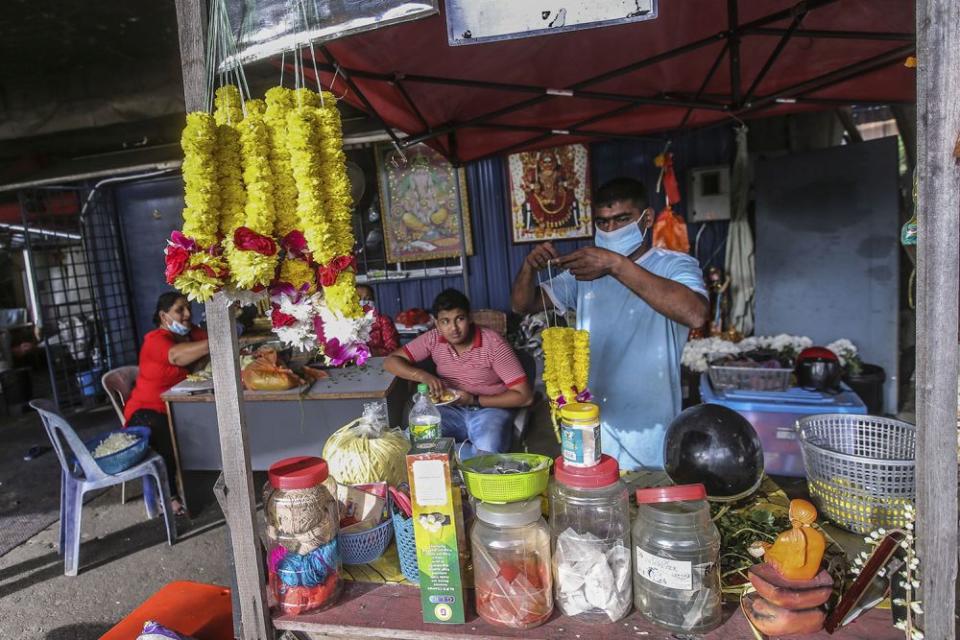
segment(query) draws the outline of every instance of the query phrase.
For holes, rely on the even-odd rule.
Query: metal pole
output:
[[[729,48],[730,78],[731,90],[731,104],[734,109],[739,109],[741,102],[741,74],[740,41],[738,9],[738,0],[727,0],[727,6],[729,37],[728,36]]]
[[[916,355],[917,434],[916,465],[918,517],[917,532],[924,633],[928,640],[954,639],[955,631],[958,525],[957,480],[958,476],[957,437],[958,307],[960,280],[960,253],[957,239],[960,226],[960,170],[954,148],[960,132],[960,5],[956,0],[918,0],[916,12],[918,66],[917,70],[918,214],[920,222],[917,274],[917,332]]]

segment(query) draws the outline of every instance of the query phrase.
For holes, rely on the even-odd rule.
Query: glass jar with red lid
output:
[[[264,511],[268,543],[268,575],[269,585],[282,612],[293,615],[321,610],[335,603],[342,589],[341,559],[337,544],[339,528],[338,507],[326,461],[316,457],[296,457],[282,460],[271,465],[263,494]]]
[[[628,614],[632,605],[631,563],[630,558],[631,541],[628,490],[620,475],[617,461],[604,453],[596,465],[590,467],[574,466],[560,457],[555,461],[555,472],[550,489],[550,516],[555,600],[558,607],[564,614],[585,622],[606,623],[618,621]]]
[[[720,535],[712,520],[704,486],[700,483],[636,490],[638,511],[633,530],[634,562],[634,604],[639,612],[653,622],[667,629],[684,634],[702,634],[718,626],[722,620],[719,557],[720,553]]]

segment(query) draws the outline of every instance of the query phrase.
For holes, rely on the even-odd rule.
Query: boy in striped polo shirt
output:
[[[427,384],[434,395],[440,395],[445,388],[459,392],[459,398],[452,404],[439,407],[443,434],[465,444],[459,449],[462,460],[482,452],[506,452],[510,448],[512,423],[517,408],[528,406],[534,401],[532,387],[511,347],[497,332],[475,325],[470,319],[470,303],[464,294],[454,289],[447,289],[437,297],[432,309],[436,327],[392,353],[383,363],[386,370],[404,379]],[[436,366],[437,376],[414,365],[430,358]]]

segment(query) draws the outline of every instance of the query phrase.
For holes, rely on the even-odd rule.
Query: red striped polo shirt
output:
[[[482,396],[498,395],[525,381],[527,377],[516,355],[508,343],[495,331],[474,325],[474,339],[471,347],[461,354],[434,328],[402,347],[410,361],[421,362],[431,357],[436,365],[438,375],[448,388],[467,391],[472,394]]]

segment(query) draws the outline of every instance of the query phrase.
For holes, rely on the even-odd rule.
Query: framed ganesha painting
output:
[[[456,257],[460,255],[461,217],[467,255],[473,255],[470,215],[467,194],[465,172],[454,167],[434,149],[419,143],[401,153],[389,145],[378,145],[375,149],[381,203],[383,208],[383,221],[386,255],[389,263]]]
[[[513,154],[508,157],[509,189],[514,243],[537,242],[592,237],[593,229],[588,148],[584,145],[575,144],[561,147]]]

